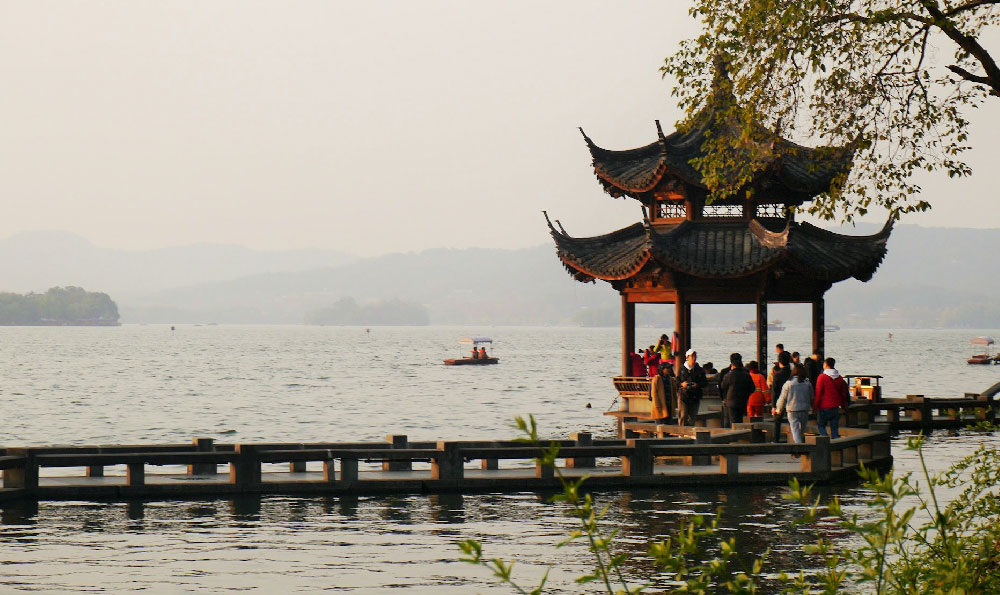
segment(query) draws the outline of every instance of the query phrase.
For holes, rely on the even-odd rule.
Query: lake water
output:
[[[127,326],[116,328],[1,328],[0,416],[4,445],[189,442],[193,436],[213,436],[219,442],[383,440],[386,434],[406,434],[414,440],[512,438],[514,415],[534,413],[544,436],[563,437],[574,430],[612,436],[613,424],[601,415],[615,397],[609,378],[619,370],[618,329],[528,328],[349,328],[286,326]],[[138,503],[51,502],[5,505],[0,512],[0,592],[23,590],[42,592],[324,591],[383,592],[400,589],[432,593],[502,592],[485,571],[458,562],[458,540],[481,538],[488,554],[519,560],[517,573],[529,584],[551,564],[553,592],[579,592],[571,579],[589,569],[583,545],[554,548],[573,525],[542,494],[337,498],[264,498]],[[635,581],[664,581],[641,555],[648,539],[666,537],[693,513],[711,513],[724,504],[724,529],[749,556],[772,548],[769,570],[796,569],[816,564],[799,552],[802,544],[816,539],[816,529],[791,525],[799,510],[781,499],[781,488],[765,487],[722,490],[664,490],[599,494],[598,501],[611,504],[606,525],[622,529],[621,545],[641,556],[628,570]],[[842,373],[882,373],[885,396],[954,396],[982,390],[1000,380],[1000,366],[967,366],[970,337],[991,331],[894,331],[890,342],[886,331],[845,330],[827,335],[827,347]],[[731,351],[753,354],[753,335],[725,335],[722,329],[695,329],[694,343],[702,361],[726,362]],[[440,360],[464,354],[456,339],[465,334],[493,335],[500,366],[445,367]],[[934,434],[927,448],[933,465],[941,469],[982,442],[999,443],[992,436]],[[791,350],[809,351],[809,332],[804,328],[769,334]],[[854,485],[829,488],[862,512],[868,494]],[[896,444],[893,452],[899,469],[915,470],[915,458]],[[661,329],[637,329],[639,344],[654,343]],[[838,537],[836,528],[824,528],[826,537]]]

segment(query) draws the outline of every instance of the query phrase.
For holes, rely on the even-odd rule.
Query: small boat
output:
[[[737,329],[735,330],[729,330],[725,331],[725,334],[734,335],[743,335],[747,334],[747,331],[742,329]]]
[[[782,325],[782,321],[776,318],[773,322],[769,322],[767,326],[767,331],[784,331],[786,327]],[[750,320],[744,325],[743,330],[753,332],[757,330],[757,324],[755,320]]]
[[[825,325],[824,328],[824,332],[835,332],[841,330],[839,326],[837,325]]]
[[[984,353],[974,355],[966,361],[971,365],[983,365],[995,363],[997,360],[995,356],[990,353],[991,347],[995,342],[992,337],[984,336],[974,338],[970,341],[970,345],[980,346],[986,348]]]
[[[450,365],[477,365],[498,364],[499,359],[487,354],[485,346],[488,345],[492,348],[492,339],[484,336],[475,336],[471,337],[462,337],[459,341],[460,344],[467,345],[472,345],[472,353],[475,354],[468,357],[451,359],[445,359],[443,364]]]

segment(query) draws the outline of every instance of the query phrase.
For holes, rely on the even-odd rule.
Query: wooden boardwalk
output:
[[[0,469],[4,470],[0,499],[86,500],[176,499],[247,494],[345,494],[550,491],[561,489],[552,469],[534,463],[540,449],[517,441],[465,441],[409,442],[406,436],[391,435],[385,443],[216,444],[212,439],[198,438],[190,445],[126,445],[0,449]],[[805,482],[823,483],[854,480],[859,464],[885,469],[891,466],[890,427],[876,424],[867,429],[849,429],[839,441],[811,435],[806,444],[768,443],[763,440],[765,433],[749,427],[733,430],[675,427],[663,437],[620,440],[595,440],[585,432],[555,442],[559,443],[559,471],[567,477],[590,476],[586,484],[590,490],[772,484],[784,485],[794,476]]]

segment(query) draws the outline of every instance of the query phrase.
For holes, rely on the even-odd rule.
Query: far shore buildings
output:
[[[824,350],[824,293],[835,283],[853,277],[862,281],[871,279],[885,255],[892,219],[878,233],[868,236],[845,236],[795,220],[791,207],[800,206],[829,189],[836,176],[846,174],[852,163],[851,151],[834,147],[807,148],[783,139],[777,140],[770,163],[734,198],[705,204],[709,193],[699,172],[689,163],[701,154],[706,139],[726,125],[718,108],[735,99],[721,90],[718,77],[713,92],[691,130],[664,134],[657,121],[657,140],[645,146],[627,150],[608,150],[597,145],[584,133],[598,180],[610,196],[636,199],[641,205],[644,219],[632,225],[597,237],[572,237],[558,221],[548,223],[559,257],[570,274],[580,282],[607,281],[622,297],[622,376],[630,376],[629,351],[635,347],[635,303],[673,304],[682,353],[691,346],[691,304],[756,304],[757,359],[763,368],[767,360],[767,307],[769,303],[811,303],[813,349]]]

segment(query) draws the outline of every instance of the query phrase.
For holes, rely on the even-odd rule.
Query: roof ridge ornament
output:
[[[786,221],[784,229],[779,232],[774,232],[766,229],[758,220],[752,219],[748,226],[751,232],[760,240],[762,245],[769,248],[783,248],[787,247],[789,235],[791,227],[791,220]]]
[[[655,119],[657,120],[654,120],[657,130],[658,136],[661,141],[665,140],[665,136],[660,123],[659,119]]]

